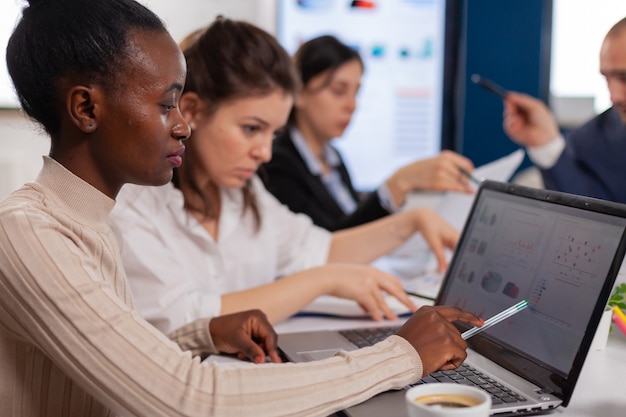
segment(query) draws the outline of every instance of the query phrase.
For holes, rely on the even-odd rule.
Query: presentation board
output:
[[[318,36],[328,34],[333,35],[359,52],[364,62],[365,70],[354,116],[343,137],[333,142],[340,150],[352,175],[356,188],[362,190],[374,189],[397,168],[409,162],[438,154],[442,148],[442,128],[444,84],[444,61],[446,53],[446,0],[335,1],[331,0],[278,0],[277,37],[284,47],[293,55],[301,43]]]

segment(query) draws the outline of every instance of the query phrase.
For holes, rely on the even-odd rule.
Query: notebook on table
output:
[[[525,298],[529,304],[528,308],[468,340],[468,357],[458,376],[445,372],[432,374],[418,383],[434,383],[445,381],[481,385],[493,394],[492,415],[541,413],[569,403],[602,313],[608,299],[626,249],[626,206],[590,198],[496,182],[486,181],[480,187],[435,301],[435,305],[455,305],[487,319]],[[284,334],[279,337],[279,346],[287,358],[294,361],[307,361],[330,356],[340,349],[352,350],[357,347],[338,331],[322,331]],[[407,415],[403,400],[404,390],[381,394],[343,412],[352,417],[389,415],[398,416]],[[467,324],[455,323],[461,332],[470,328]],[[389,329],[383,338],[395,329]]]

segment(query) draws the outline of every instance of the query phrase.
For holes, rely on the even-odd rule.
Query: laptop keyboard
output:
[[[440,382],[460,383],[461,384],[475,386],[488,392],[492,398],[492,404],[514,403],[519,402],[526,401],[526,398],[482,373],[469,365],[465,363],[455,370],[435,372],[419,381],[416,385],[427,383]]]
[[[478,387],[488,392],[492,398],[492,404],[514,403],[519,402],[526,401],[526,398],[482,373],[469,365],[464,363],[458,368],[454,370],[436,372],[420,380],[416,385],[427,383],[446,382],[457,383],[474,386]],[[381,327],[377,328],[364,328],[343,330],[339,333],[359,348],[370,346],[388,337],[397,331],[400,327]]]

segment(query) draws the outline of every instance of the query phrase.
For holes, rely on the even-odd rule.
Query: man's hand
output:
[[[256,363],[264,363],[267,355],[272,362],[282,362],[277,349],[277,335],[263,312],[259,310],[250,310],[242,312],[224,315],[210,319],[209,330],[215,346],[218,351],[231,354],[237,354],[240,359],[247,359]]]
[[[559,133],[558,126],[552,114],[545,104],[539,100],[528,95],[514,92],[509,92],[504,102],[505,106],[503,125],[505,133],[515,142],[523,146],[541,146],[559,137]]]
[[[483,320],[473,314],[464,311],[456,307],[441,306],[433,307],[421,307],[396,333],[410,342],[419,354],[422,360],[424,376],[436,371],[454,369],[461,365],[467,355],[466,351],[467,345],[457,328],[451,323],[455,321],[462,321],[475,326],[482,326]]]

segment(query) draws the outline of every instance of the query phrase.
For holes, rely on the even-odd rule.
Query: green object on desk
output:
[[[626,310],[626,302],[625,298],[626,292],[626,283],[621,283],[615,287],[613,292],[608,301],[608,306],[611,307],[618,306],[621,310]]]

